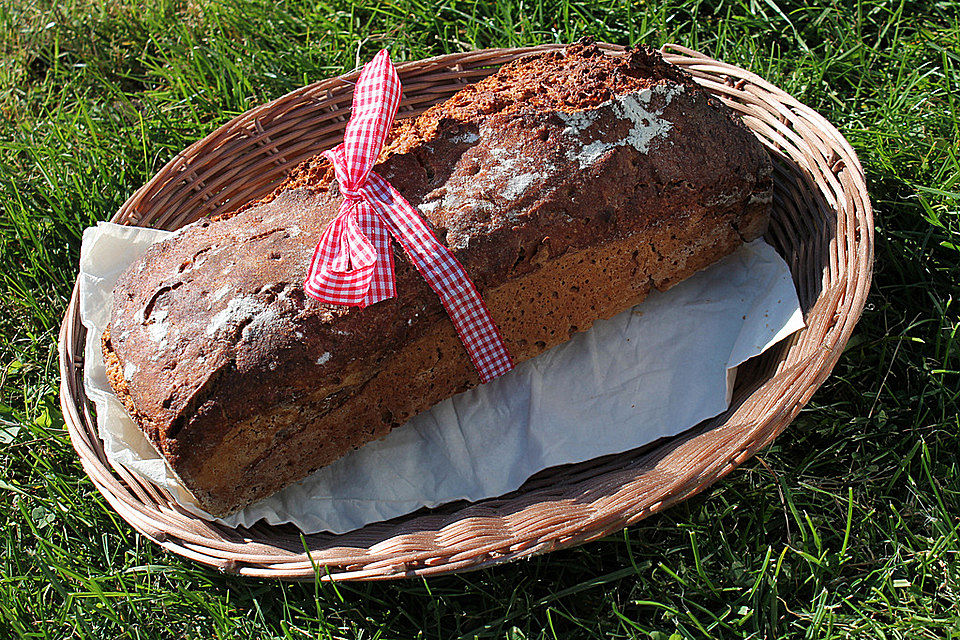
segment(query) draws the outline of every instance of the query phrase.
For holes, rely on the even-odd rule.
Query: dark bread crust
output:
[[[517,362],[531,357],[642,299],[652,286],[663,290],[764,232],[770,199],[770,161],[761,145],[728,110],[654,53],[640,48],[615,59],[584,43],[559,52],[521,59],[394,131],[375,168],[421,211],[439,239],[450,247],[481,291]],[[276,192],[232,214],[194,224],[152,248],[117,281],[110,331],[103,338],[110,380],[134,418],[205,509],[219,516],[259,499],[390,430],[440,400],[479,382],[438,300],[399,250],[395,252],[399,297],[362,309],[322,305],[305,297],[301,288],[315,243],[338,209],[340,198],[329,164],[320,157],[302,164]]]

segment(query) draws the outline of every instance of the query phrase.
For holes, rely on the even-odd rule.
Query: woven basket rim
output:
[[[777,158],[778,208],[788,213],[771,228],[770,239],[784,251],[805,304],[806,329],[781,344],[774,355],[757,360],[729,411],[675,438],[536,477],[508,496],[403,517],[346,534],[301,536],[286,526],[259,525],[234,530],[192,517],[164,493],[107,461],[82,384],[84,330],[79,321],[76,284],[60,331],[61,405],[72,442],[85,471],[105,499],[133,527],[168,550],[226,572],[285,579],[372,579],[465,571],[577,544],[608,534],[702,491],[769,443],[785,428],[830,373],[862,312],[870,282],[873,257],[873,222],[863,171],[852,147],[825,118],[757,75],[679,45],[667,44],[661,49],[666,59],[687,69],[702,86],[736,110]],[[269,190],[293,159],[316,151],[296,139],[294,127],[311,125],[322,132],[310,144],[330,146],[345,121],[343,104],[350,99],[350,84],[359,72],[354,72],[302,87],[236,117],[181,152],[125,202],[112,221],[175,228],[190,220],[235,206]],[[563,44],[523,48],[489,49],[397,64],[404,85],[404,108],[411,116],[439,97],[517,57],[562,48]],[[234,186],[243,172],[263,177],[261,182],[243,189]],[[623,53],[624,46],[597,43],[609,56]],[[238,159],[249,163],[235,168]]]

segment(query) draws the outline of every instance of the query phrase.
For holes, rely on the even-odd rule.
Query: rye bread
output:
[[[697,87],[690,77],[646,48],[611,58],[587,42],[520,60],[412,120],[396,125],[375,169],[420,210],[438,238],[454,252],[482,294],[516,362],[528,359],[641,300],[652,288],[665,289],[764,233],[771,203],[771,163],[763,147],[726,107]],[[205,510],[222,516],[264,497],[391,430],[441,400],[480,382],[438,299],[394,244],[398,297],[361,309],[320,304],[304,295],[302,286],[316,241],[337,212],[341,199],[330,163],[319,156],[299,166],[275,192],[230,214],[190,225],[148,250],[117,282],[110,326],[102,342],[111,383],[137,423]]]

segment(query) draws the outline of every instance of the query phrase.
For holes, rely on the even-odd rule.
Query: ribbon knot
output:
[[[440,298],[483,383],[511,370],[513,364],[487,308],[465,270],[453,254],[439,242],[414,208],[388,182],[372,171],[398,109],[401,93],[399,78],[386,50],[382,50],[362,71],[355,88],[351,117],[345,130],[343,143],[323,154],[333,165],[343,198],[337,216],[324,231],[316,248],[304,287],[307,294],[324,303],[364,307],[396,295],[395,278],[391,236],[399,242],[409,259]]]

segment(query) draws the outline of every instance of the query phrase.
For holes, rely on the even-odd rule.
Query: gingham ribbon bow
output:
[[[450,251],[439,242],[411,205],[388,182],[372,171],[399,106],[401,87],[399,78],[386,50],[382,50],[362,71],[355,88],[351,118],[346,127],[343,143],[323,154],[334,166],[343,199],[337,216],[324,231],[316,248],[304,287],[307,294],[321,302],[363,307],[396,295],[394,265],[390,242],[391,235],[400,243],[410,260],[440,298],[483,383],[511,370],[513,364],[487,308],[463,267]]]

